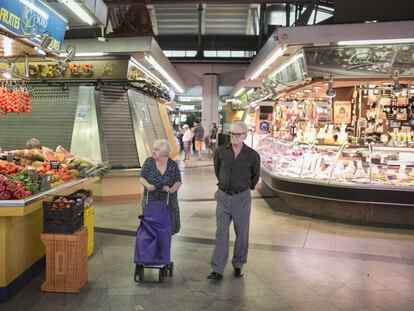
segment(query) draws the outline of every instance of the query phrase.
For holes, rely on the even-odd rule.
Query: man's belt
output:
[[[219,188],[219,189],[229,195],[235,195],[246,191],[247,190],[235,191],[225,190],[221,188]]]

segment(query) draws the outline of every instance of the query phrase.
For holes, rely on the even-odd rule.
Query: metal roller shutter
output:
[[[59,145],[63,146],[66,150],[70,150],[75,115],[78,97],[78,86],[64,90],[60,87],[34,87],[32,94],[32,112],[18,115],[14,114],[0,115],[0,146],[5,150],[21,149],[25,147],[25,142],[30,138],[34,137],[39,139],[42,145],[53,149]]]
[[[145,133],[144,134],[146,138],[148,145],[151,149],[154,142],[157,138],[157,134],[154,128],[152,121],[151,114],[148,108],[146,101],[146,97],[141,93],[133,89],[129,90],[133,94],[132,98],[134,102],[132,103],[135,107],[137,114],[139,114],[139,118],[142,122]]]
[[[136,146],[132,122],[130,109],[128,101],[127,92],[121,87],[104,87],[99,92],[99,104],[101,116],[102,128],[103,136],[107,152],[108,161],[110,162],[113,168],[131,168],[139,166],[139,161]]]
[[[147,104],[152,121],[153,125],[156,135],[157,139],[167,139],[164,127],[161,118],[157,103],[155,99],[147,96],[145,96]]]

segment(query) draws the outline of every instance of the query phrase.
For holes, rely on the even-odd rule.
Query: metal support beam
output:
[[[248,35],[202,35],[202,46],[203,50],[232,50],[255,51],[258,45],[258,36]],[[163,50],[198,50],[198,34],[190,35],[159,35],[154,37]]]
[[[285,6],[286,18],[286,27],[290,27],[290,14],[291,12],[290,5],[288,2]]]
[[[305,10],[299,17],[295,23],[295,26],[304,26],[308,25],[309,20],[318,0],[312,0],[312,3],[311,3],[307,6]]]
[[[199,2],[197,9],[198,7],[198,44],[197,53],[197,57],[202,57],[203,55],[202,35],[203,14],[203,5],[200,3]]]
[[[258,52],[260,50],[264,43],[265,33],[264,35],[265,25],[265,18],[266,4],[262,4],[260,7],[259,27],[259,39],[257,49]]]

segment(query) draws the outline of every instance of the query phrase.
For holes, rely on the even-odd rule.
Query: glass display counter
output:
[[[373,145],[361,146],[354,146],[349,144],[337,145],[313,145],[279,140],[271,137],[266,137],[260,141],[256,149],[261,156],[262,166],[262,178],[266,185],[277,192],[289,207],[293,209],[298,209],[307,214],[326,216],[333,218],[345,219],[354,222],[410,226],[414,226],[414,202],[413,198],[414,190],[414,148],[400,148],[382,147]],[[347,213],[343,211],[354,209],[357,204],[360,210]],[[307,197],[307,202],[298,203]]]

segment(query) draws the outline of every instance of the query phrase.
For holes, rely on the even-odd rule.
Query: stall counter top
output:
[[[82,188],[86,185],[94,183],[98,181],[100,177],[88,177],[90,178],[77,179],[66,182],[56,187],[52,188],[48,190],[22,200],[4,200],[0,201],[0,217],[7,216],[23,216],[28,214],[42,207],[42,204],[33,204],[43,200],[48,197],[62,192],[63,191],[76,187]]]

